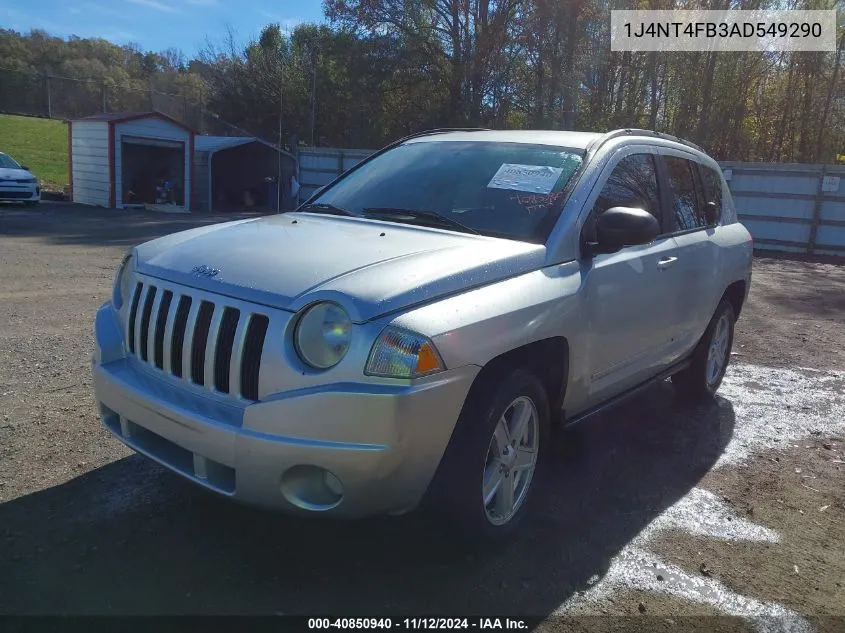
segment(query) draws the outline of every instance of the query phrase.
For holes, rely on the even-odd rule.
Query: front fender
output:
[[[410,311],[394,319],[393,324],[430,336],[448,368],[471,364],[482,366],[501,354],[536,341],[556,336],[565,336],[569,341],[579,340],[578,334],[583,322],[582,306],[578,296],[582,281],[581,267],[575,261],[548,267],[450,297]],[[570,350],[571,357],[580,350]]]

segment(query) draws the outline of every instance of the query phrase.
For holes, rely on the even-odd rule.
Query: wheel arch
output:
[[[564,336],[554,336],[522,345],[500,354],[486,362],[476,376],[468,393],[465,405],[484,395],[489,387],[515,368],[524,368],[536,374],[546,388],[549,400],[550,412],[554,417],[560,409],[565,395],[569,374],[569,342]]]
[[[729,284],[722,296],[721,300],[726,300],[730,302],[734,311],[735,317],[738,318],[746,298],[747,281],[743,280],[739,280]]]

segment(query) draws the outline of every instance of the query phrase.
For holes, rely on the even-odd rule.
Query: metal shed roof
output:
[[[206,152],[213,153],[220,150],[238,146],[253,142],[259,140],[254,137],[233,137],[211,136],[196,136],[194,148],[196,152]]]
[[[112,125],[116,124],[150,117],[162,119],[193,133],[195,132],[191,127],[180,121],[168,115],[158,111],[149,111],[145,112],[113,112],[101,113],[71,120],[71,122],[104,121]]]

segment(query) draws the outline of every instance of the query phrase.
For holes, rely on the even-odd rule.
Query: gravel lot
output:
[[[367,616],[426,613],[631,615],[592,621],[608,630],[635,629],[653,615],[670,631],[672,615],[728,615],[739,619],[684,619],[682,628],[741,630],[842,630],[845,600],[845,266],[757,258],[751,295],[738,326],[732,367],[717,403],[691,410],[675,403],[668,382],[588,424],[575,451],[559,438],[553,449],[561,457],[543,491],[541,516],[532,531],[508,547],[483,556],[459,550],[408,517],[342,523],[294,519],[240,507],[210,495],[124,448],[101,428],[95,413],[89,369],[94,310],[109,297],[114,269],[127,246],[199,223],[195,218],[101,211],[56,202],[34,210],[0,208],[0,614],[321,613]]]

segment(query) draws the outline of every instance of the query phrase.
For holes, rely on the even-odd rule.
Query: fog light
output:
[[[320,467],[309,465],[297,465],[284,472],[281,478],[280,487],[281,494],[292,504],[302,509],[317,512],[329,510],[339,505],[343,497],[343,487],[341,482],[334,474]]]

